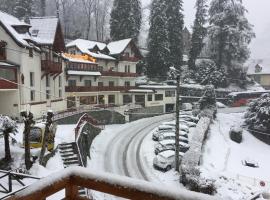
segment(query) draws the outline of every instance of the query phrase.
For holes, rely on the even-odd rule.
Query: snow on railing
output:
[[[182,188],[176,189],[168,188],[155,183],[146,182],[146,181],[132,179],[128,177],[122,177],[122,176],[99,172],[79,167],[71,167],[40,180],[33,185],[31,185],[24,190],[19,192],[10,198],[10,200],[39,199],[43,199],[54,194],[63,189],[65,189],[65,199],[83,199],[78,196],[78,187],[83,187],[97,191],[114,195],[120,197],[131,199],[163,200],[217,200],[218,198],[204,194],[192,192]]]

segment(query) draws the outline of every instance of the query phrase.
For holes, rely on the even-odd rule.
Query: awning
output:
[[[88,76],[101,76],[101,73],[99,72],[83,71],[76,71],[68,70],[67,73],[69,75],[73,75]]]

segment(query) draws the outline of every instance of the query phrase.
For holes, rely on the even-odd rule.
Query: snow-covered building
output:
[[[36,118],[41,116],[42,112],[51,109],[56,111],[65,109],[66,104],[63,100],[64,91],[63,74],[63,67],[61,58],[58,54],[64,50],[64,43],[60,25],[58,19],[53,17],[45,18],[34,18],[30,19],[30,24],[25,23],[10,15],[0,11],[0,103],[0,113],[15,116],[19,116],[20,110],[26,109],[30,109]]]
[[[252,60],[248,62],[247,67],[248,68],[247,72],[248,76],[252,77],[254,80],[266,89],[270,90],[270,59],[259,59],[255,60]]]
[[[79,102],[76,107],[85,105],[104,104],[123,105],[130,101],[129,94],[127,94],[129,90],[135,88],[135,80],[137,76],[136,69],[136,64],[143,58],[138,48],[132,39],[127,39],[111,42],[107,44],[99,42],[80,39],[77,39],[67,44],[66,47],[69,54],[85,56],[91,57],[93,62],[91,63],[81,63],[71,68],[67,65],[67,80],[66,95],[69,100]],[[90,65],[93,67],[79,67],[82,65]],[[69,104],[70,107],[75,105]]]

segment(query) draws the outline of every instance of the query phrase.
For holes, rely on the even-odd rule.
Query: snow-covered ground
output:
[[[229,133],[230,127],[234,125],[241,125],[244,120],[244,113],[233,113],[229,114],[223,113],[218,113],[217,118],[211,126],[209,135],[206,143],[204,147],[204,153],[202,159],[202,166],[203,176],[217,180],[216,184],[218,187],[218,195],[224,197],[228,196],[235,200],[240,199],[246,199],[254,192],[262,190],[270,190],[270,175],[269,171],[270,167],[270,146],[260,141],[244,129],[243,136],[243,143],[238,144],[230,140]],[[253,168],[245,166],[241,163],[246,160],[252,160],[258,164],[259,168]],[[260,186],[261,181],[266,183],[265,187]]]

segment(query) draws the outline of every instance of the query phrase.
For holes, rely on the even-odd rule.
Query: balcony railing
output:
[[[11,83],[15,81],[10,82],[5,80],[0,79],[0,90],[3,89],[8,89],[6,90],[11,89],[18,89],[18,87],[15,83]]]
[[[62,73],[62,63],[58,62],[56,62],[49,60],[42,60],[41,63],[41,70],[46,72],[47,73],[55,74]]]
[[[137,87],[133,86],[66,86],[66,92],[91,92],[108,91],[127,91],[131,89],[135,89]]]
[[[103,69],[103,68],[94,64],[89,64],[75,63],[71,63],[67,66],[67,70],[82,71],[102,71]]]
[[[141,59],[135,57],[123,56],[122,57],[121,55],[120,60],[125,61],[133,62],[137,62]]]
[[[125,77],[136,77],[139,75],[136,73],[130,73],[122,72],[108,71],[103,71],[101,72],[102,76],[110,76]]]
[[[81,187],[116,196],[133,200],[217,200],[218,198],[198,193],[192,192],[182,188],[174,189],[162,186],[160,184],[143,181],[117,175],[113,175],[108,173],[95,172],[88,169],[77,167],[72,167],[40,180],[10,197],[8,200],[44,200],[48,197],[62,190],[66,190],[63,198],[67,200],[89,200],[88,198],[79,196],[78,187]]]

